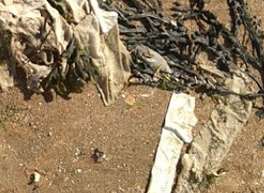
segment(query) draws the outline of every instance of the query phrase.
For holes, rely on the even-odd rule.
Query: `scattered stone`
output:
[[[258,118],[260,119],[264,119],[264,109],[259,109],[261,110],[256,111],[256,113],[255,113]]]
[[[264,170],[262,170],[261,174],[261,178],[263,178],[264,180]]]
[[[75,152],[75,156],[77,156],[77,157],[81,155],[81,150],[77,147]]]
[[[264,148],[264,138],[263,136],[259,142],[260,146]]]
[[[118,188],[119,192],[126,192],[125,189],[119,186]]]
[[[263,99],[261,96],[260,98],[256,98],[253,102],[254,108],[259,109],[263,108]]]
[[[51,131],[49,132],[48,133],[48,137],[52,137],[53,133]]]
[[[93,153],[91,157],[96,163],[99,163],[105,160],[106,158],[106,157],[105,153],[96,148]]]
[[[140,96],[144,98],[148,98],[152,95],[148,94],[141,94]]]
[[[82,169],[77,169],[76,172],[78,174],[82,173]]]
[[[40,172],[39,174],[36,170],[35,172],[33,172],[30,176],[30,180],[29,185],[39,183],[41,178]]]
[[[125,99],[125,103],[129,105],[129,106],[133,106],[136,102],[136,100],[135,96],[131,95],[128,95]]]

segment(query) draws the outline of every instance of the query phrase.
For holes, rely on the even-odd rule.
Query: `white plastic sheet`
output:
[[[160,142],[158,147],[154,165],[152,169],[151,179],[148,191],[148,193],[171,193],[174,183],[176,172],[177,165],[179,161],[184,141],[191,142],[191,129],[197,124],[197,120],[194,114],[195,102],[195,98],[190,96],[186,94],[176,94],[174,93],[171,98],[166,117],[164,126],[162,130]]]
[[[208,183],[207,176],[217,176],[217,173],[221,166],[223,160],[227,154],[234,140],[248,120],[252,111],[252,101],[246,100],[238,96],[233,95],[229,95],[224,97],[219,97],[219,102],[212,111],[210,119],[198,132],[197,136],[195,136],[188,152],[186,152],[181,160],[181,173],[178,175],[175,193],[196,193],[200,192],[200,185]],[[226,79],[226,86],[234,92],[244,94],[249,92],[253,88],[248,88],[248,85],[252,86],[253,85],[248,77],[243,73],[238,71],[233,77]]]

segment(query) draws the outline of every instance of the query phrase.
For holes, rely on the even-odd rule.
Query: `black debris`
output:
[[[232,20],[231,29],[228,29],[225,24],[220,21],[214,13],[204,8],[205,0],[192,0],[189,7],[184,7],[177,3],[175,4],[173,17],[167,17],[157,10],[140,8],[136,5],[130,4],[120,7],[119,4],[111,3],[108,4],[102,3],[102,7],[108,10],[115,10],[119,15],[119,23],[122,39],[132,54],[133,62],[132,68],[133,76],[137,78],[139,84],[146,84],[151,86],[169,90],[176,90],[183,91],[187,89],[193,89],[199,92],[205,92],[208,94],[223,94],[221,95],[233,94],[251,99],[264,95],[262,83],[251,74],[253,69],[258,71],[259,75],[263,75],[264,66],[263,41],[263,33],[255,16],[251,16],[245,0],[227,0],[230,12],[231,22]],[[232,77],[234,69],[240,69],[242,63],[246,65],[246,71],[259,88],[259,92],[242,95],[233,92],[224,87],[224,79],[217,79],[217,81],[212,81],[209,75],[199,69],[199,55],[204,52],[208,55],[208,59],[227,77]],[[144,61],[140,60],[138,53],[133,51],[140,45],[147,46],[162,55],[167,61],[172,71],[171,73],[163,72],[159,72],[159,77],[144,65]],[[245,29],[244,39],[248,38],[251,42],[246,42],[238,37],[237,31],[242,27]],[[185,25],[188,20],[197,24],[197,29],[191,30]]]
[[[90,157],[97,163],[101,163],[105,158],[105,154],[102,150],[101,152],[97,147],[93,152],[92,156]]]

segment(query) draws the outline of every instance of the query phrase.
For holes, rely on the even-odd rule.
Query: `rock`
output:
[[[129,105],[129,106],[133,106],[136,102],[136,98],[132,95],[128,95],[125,99],[125,103]]]
[[[79,174],[82,173],[82,169],[77,169],[76,172],[77,173]]]
[[[106,157],[105,153],[96,148],[93,153],[91,157],[95,162],[99,163],[105,160],[106,158]]]
[[[39,183],[41,178],[41,174],[36,171],[35,172],[31,174],[30,179],[29,185],[30,184],[34,184]]]
[[[52,137],[53,133],[51,131],[49,132],[48,133],[48,137]]]

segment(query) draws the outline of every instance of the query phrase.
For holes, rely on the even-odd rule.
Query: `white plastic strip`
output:
[[[99,7],[97,0],[89,0],[90,4],[97,18],[100,25],[101,29],[104,34],[109,32],[116,24],[117,26],[118,20],[118,14],[116,12],[110,11],[112,12],[106,11],[105,11]]]
[[[197,120],[194,114],[195,102],[195,98],[185,94],[176,94],[174,93],[171,98],[166,117],[164,126],[162,130],[160,142],[158,147],[154,165],[152,169],[151,178],[148,193],[171,193],[175,178],[177,165],[180,158],[182,148],[184,143],[181,139],[184,139],[184,141],[191,142],[191,128],[194,127],[197,122]]]
[[[197,117],[196,119],[194,112],[195,104],[195,98],[189,95],[185,94],[173,94],[170,101],[165,120],[165,127],[168,129],[173,131],[183,142],[187,143],[191,143],[193,138],[192,137],[192,128],[196,125],[197,121]]]

